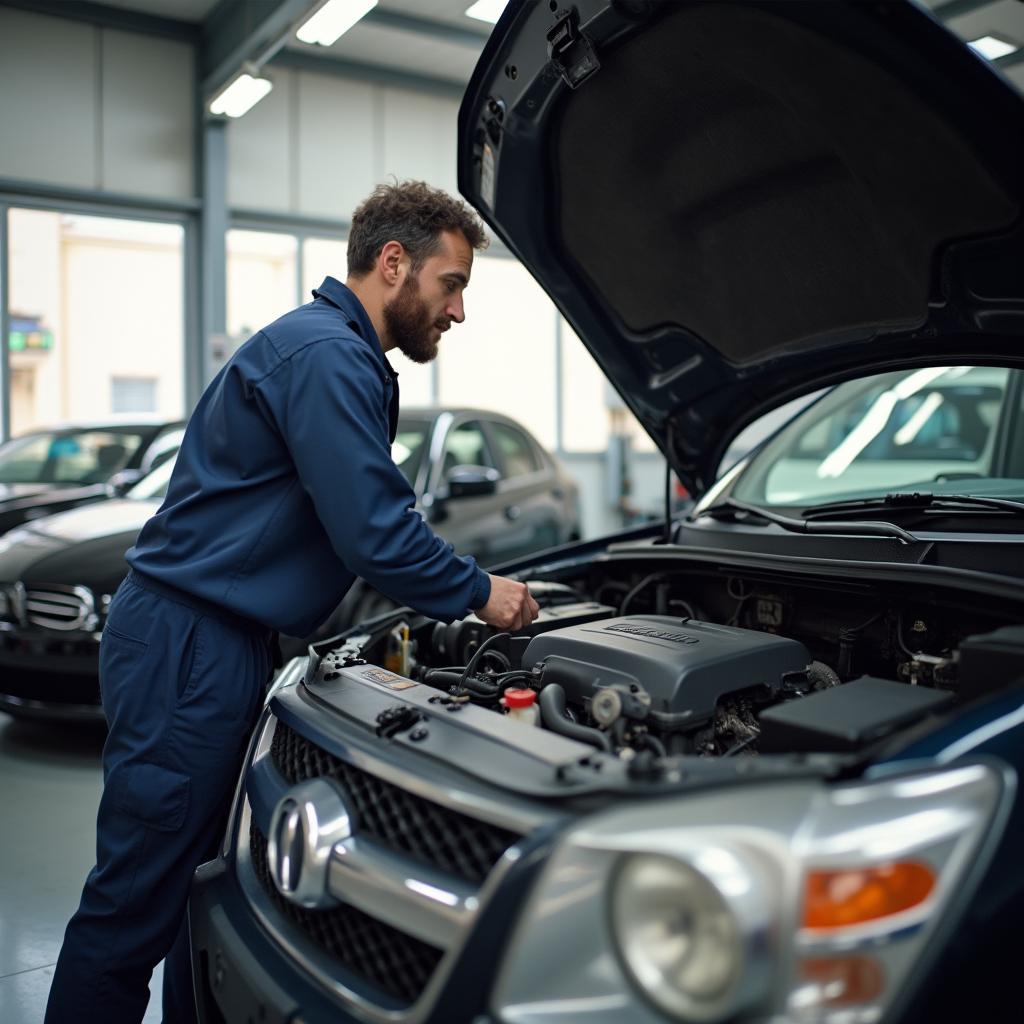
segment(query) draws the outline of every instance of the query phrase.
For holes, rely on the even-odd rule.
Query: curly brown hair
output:
[[[348,240],[347,259],[349,276],[355,278],[363,277],[371,271],[384,245],[390,241],[399,241],[410,255],[413,273],[418,272],[427,258],[437,252],[440,246],[440,233],[447,231],[460,231],[475,251],[483,249],[489,244],[482,224],[476,215],[461,201],[421,181],[404,181],[378,185],[369,197],[360,204],[354,212]]]

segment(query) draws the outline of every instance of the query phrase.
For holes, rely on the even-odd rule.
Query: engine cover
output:
[[[651,711],[684,715],[692,725],[713,717],[717,703],[728,694],[762,684],[775,694],[786,674],[803,672],[812,658],[799,641],[755,631],[693,620],[653,615],[617,617],[548,632],[532,638],[522,659],[525,669],[544,665],[544,680],[562,683],[570,700],[586,700],[602,687],[637,684],[651,696]]]

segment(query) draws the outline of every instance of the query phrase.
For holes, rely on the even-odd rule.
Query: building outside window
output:
[[[155,413],[157,409],[157,379],[149,377],[112,377],[111,382],[111,412],[116,413]]]
[[[7,340],[10,371],[9,403],[12,435],[60,422],[102,419],[120,410],[115,403],[146,401],[146,410],[127,404],[122,411],[146,411],[173,418],[184,415],[184,230],[181,225],[108,217],[85,216],[57,211],[13,208],[8,211],[8,300],[11,327]],[[130,398],[111,381],[150,381],[150,390],[145,394],[137,387]]]

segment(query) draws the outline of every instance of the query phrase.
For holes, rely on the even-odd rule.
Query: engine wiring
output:
[[[619,615],[624,617],[627,613],[630,605],[639,594],[654,582],[666,580],[686,575],[677,571],[661,571],[645,577],[631,589],[627,593],[619,606]],[[665,604],[666,610],[674,604],[682,605],[687,609],[687,618],[697,618],[692,605],[682,599],[676,598],[669,600],[666,595]]]
[[[791,721],[773,709],[808,698],[827,702],[826,694],[858,676],[957,690],[960,670],[946,617],[918,595],[859,592],[856,601],[822,596],[823,587],[788,580],[769,589],[761,575],[736,570],[690,571],[638,560],[611,577],[566,576],[570,583],[535,581],[542,610],[556,606],[529,629],[495,632],[474,617],[455,623],[415,623],[409,676],[441,692],[430,700],[446,705],[472,704],[500,714],[510,688],[533,690],[537,715],[514,727],[540,726],[628,762],[638,754],[649,760],[689,756],[728,758],[778,752],[780,722]],[[967,623],[957,625],[958,633],[980,632],[990,621],[980,610]],[[699,675],[697,669],[721,647],[719,668]],[[682,628],[643,621],[651,614],[674,619]],[[815,734],[808,742],[832,742]]]

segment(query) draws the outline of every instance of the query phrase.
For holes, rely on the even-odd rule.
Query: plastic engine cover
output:
[[[651,711],[686,715],[693,724],[712,717],[719,700],[733,692],[762,684],[775,693],[786,674],[803,672],[811,659],[807,649],[798,641],[756,631],[692,620],[653,615],[617,617],[552,631],[532,638],[522,659],[525,669],[544,663],[546,682],[556,681],[565,686],[570,699],[584,700],[603,687],[637,683],[651,695]]]

